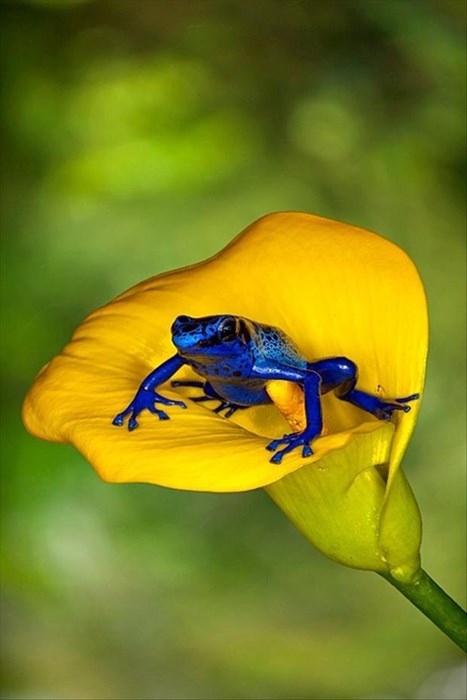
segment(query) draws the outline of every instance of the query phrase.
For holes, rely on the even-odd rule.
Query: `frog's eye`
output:
[[[219,325],[217,333],[218,333],[218,338],[223,342],[227,342],[231,341],[235,339],[237,335],[236,320],[232,318],[227,318]]]

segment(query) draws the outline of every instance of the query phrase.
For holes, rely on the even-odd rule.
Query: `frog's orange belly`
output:
[[[288,422],[294,432],[300,432],[305,430],[307,424],[303,389],[297,383],[281,380],[272,380],[266,383],[266,390],[272,401],[280,412]],[[321,435],[325,435],[328,431],[324,423]]]

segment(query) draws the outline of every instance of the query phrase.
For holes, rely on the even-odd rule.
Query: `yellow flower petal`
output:
[[[124,408],[147,373],[174,353],[170,338],[170,325],[178,314],[197,316],[225,313],[237,314],[278,326],[291,336],[309,359],[346,354],[360,367],[359,388],[393,398],[422,390],[427,338],[424,292],[415,268],[403,251],[376,234],[315,216],[298,213],[282,213],[264,217],[241,234],[222,252],[204,263],[146,280],[89,316],[77,330],[70,345],[41,372],[26,398],[23,411],[24,422],[32,433],[49,440],[72,442],[89,460],[103,478],[110,481],[144,481],[184,489],[220,491],[245,490],[269,484],[301,466],[319,461],[323,455],[347,445],[356,434],[382,429],[380,422],[331,396],[324,399],[325,418],[331,433],[314,442],[315,456],[304,461],[298,453],[287,456],[280,467],[269,464],[265,437],[279,437],[286,424],[273,407],[260,407],[237,413],[239,426],[215,415],[206,408],[190,402],[187,410],[169,408],[171,420],[160,422],[152,415],[143,414],[137,432],[111,426],[112,417]],[[408,414],[398,415],[391,460],[391,476],[395,472],[415,421],[419,401]],[[160,393],[177,398],[173,389],[163,387]],[[178,376],[185,376],[190,372],[184,368]]]

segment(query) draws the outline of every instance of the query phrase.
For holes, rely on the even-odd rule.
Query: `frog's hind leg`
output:
[[[227,410],[223,417],[227,418],[231,417],[237,410],[247,408],[247,407],[236,404],[223,400],[222,399],[220,405],[215,408],[212,412],[220,414],[222,411]]]
[[[215,391],[209,382],[190,380],[186,381],[182,380],[176,380],[171,382],[171,386],[175,388],[180,387],[190,387],[199,388],[203,389],[204,393],[200,396],[189,397],[191,401],[200,402],[216,399],[220,401],[224,401]]]
[[[221,403],[212,411],[215,413],[220,413],[225,410],[226,410],[224,417],[227,418],[231,417],[235,411],[246,407],[227,401],[218,394],[209,382],[205,382],[192,380],[186,381],[180,380],[182,381],[172,381],[171,384],[174,388],[179,387],[189,387],[202,388],[205,393],[200,396],[188,397],[195,402],[202,402],[216,400]]]
[[[322,381],[321,390],[323,394],[332,390],[339,399],[346,401],[382,420],[390,420],[394,411],[408,412],[412,408],[407,404],[419,398],[419,393],[404,397],[385,400],[375,395],[363,391],[356,388],[358,370],[355,363],[345,357],[334,357],[307,364],[307,368],[316,372],[321,376]]]
[[[205,382],[197,381],[193,381],[175,380],[171,382],[171,386],[175,388],[178,387],[197,387],[202,388],[204,387],[206,383]]]

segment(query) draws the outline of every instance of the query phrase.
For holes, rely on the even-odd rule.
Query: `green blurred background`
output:
[[[375,575],[342,568],[312,550],[262,491],[231,495],[176,492],[147,485],[105,485],[71,447],[38,442],[25,432],[18,416],[23,395],[38,369],[63,346],[80,320],[95,307],[147,276],[203,259],[217,251],[250,222],[269,211],[297,208],[374,229],[403,246],[417,263],[426,284],[430,307],[432,340],[426,393],[419,424],[404,464],[424,517],[423,561],[428,572],[458,600],[464,597],[464,424],[464,248],[463,171],[465,76],[462,0],[19,0],[1,3],[3,71],[3,292],[3,698],[162,698],[344,698],[462,698],[461,653],[397,593]]]

